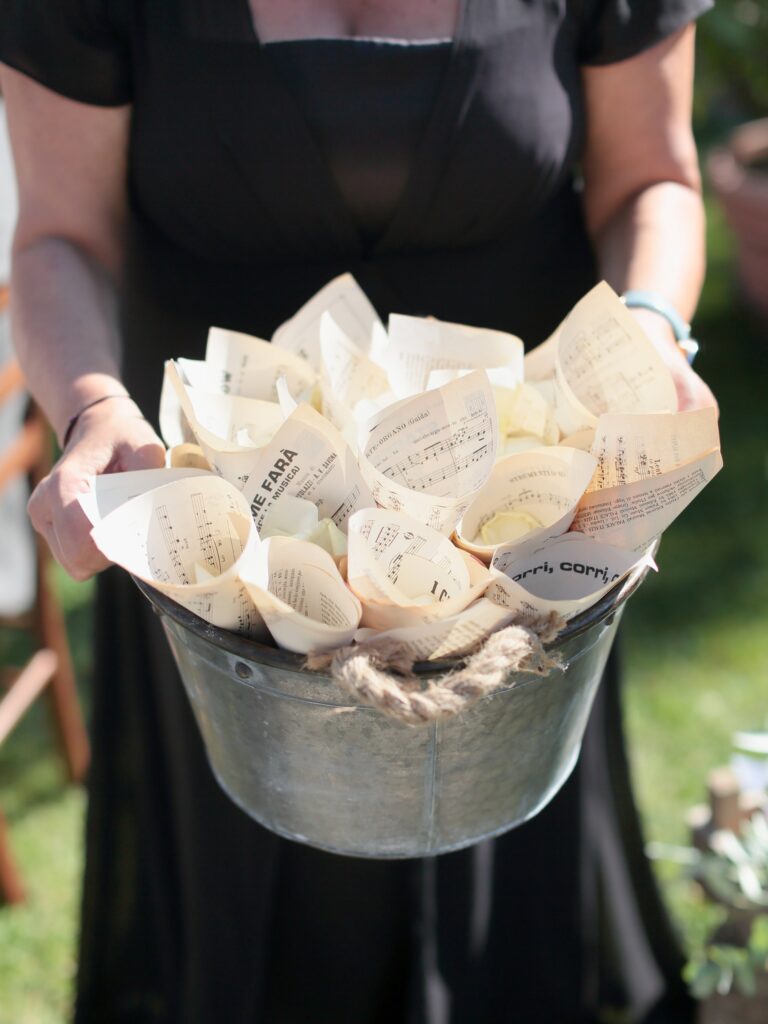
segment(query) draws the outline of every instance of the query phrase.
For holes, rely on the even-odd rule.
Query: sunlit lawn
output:
[[[0,751],[0,804],[8,821],[14,857],[22,873],[28,899],[24,905],[0,908],[0,1024],[61,1024],[67,1017],[75,962],[75,940],[79,898],[79,878],[82,862],[82,834],[85,803],[82,789],[64,786],[65,775],[46,701],[40,699]],[[90,665],[90,586],[74,584],[62,575],[56,577],[67,614],[82,698],[86,703]],[[0,634],[0,664],[20,664],[27,650],[23,637],[3,630]]]
[[[695,326],[704,347],[697,366],[719,396],[725,469],[665,535],[659,557],[660,573],[643,587],[625,616],[625,645],[627,668],[626,704],[637,790],[645,814],[648,835],[654,839],[675,842],[685,839],[683,816],[686,807],[703,800],[707,770],[729,760],[732,731],[768,726],[768,328],[739,310],[732,277],[730,244],[716,209],[710,212],[709,276]],[[699,934],[702,917],[690,900],[690,887],[673,881],[677,872],[661,865],[670,900],[682,916],[690,942]]]
[[[687,806],[702,799],[706,771],[729,758],[731,732],[765,725],[768,715],[768,336],[738,308],[731,279],[728,247],[719,217],[711,217],[711,271],[696,327],[705,347],[698,366],[716,390],[721,403],[724,452],[727,468],[666,535],[659,559],[661,574],[647,582],[625,617],[626,705],[636,782],[650,838],[676,842],[684,839],[683,815]],[[30,894],[26,906],[0,909],[0,1024],[59,1024],[66,1019],[73,974],[84,801],[81,792],[66,788],[43,705],[32,713],[0,752],[0,802],[9,821],[13,846]],[[85,697],[88,677],[89,587],[62,585]],[[667,890],[690,943],[699,941],[707,918],[672,871],[666,868]],[[0,634],[0,657],[8,657],[8,637]]]

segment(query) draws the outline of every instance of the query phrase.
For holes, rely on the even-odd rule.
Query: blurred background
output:
[[[693,330],[703,346],[696,366],[719,398],[725,469],[665,535],[659,558],[660,573],[647,581],[624,618],[625,710],[636,790],[657,872],[689,956],[688,981],[706,1001],[701,1018],[708,1023],[768,1021],[768,920],[759,914],[768,908],[768,829],[758,811],[768,782],[768,271],[768,0],[722,0],[699,22],[696,118],[709,214],[709,274]],[[0,838],[11,855],[25,899],[0,906],[0,1024],[59,1024],[67,1019],[74,971],[85,801],[81,787],[70,785],[47,700],[37,700],[0,747]],[[54,586],[65,611],[81,702],[88,714],[92,585],[75,583],[54,571]],[[0,603],[0,688],[32,654],[32,642],[19,613],[28,597],[20,569],[0,579],[0,596],[19,590],[9,608]],[[0,284],[7,271],[7,246],[14,205],[9,168],[0,155]],[[0,367],[5,360],[3,315],[0,311]],[[8,549],[12,554],[29,541],[18,536]],[[0,547],[4,567],[12,556]],[[0,540],[5,535],[0,505]]]

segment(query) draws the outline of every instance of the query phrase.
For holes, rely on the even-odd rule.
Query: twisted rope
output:
[[[308,656],[306,664],[311,670],[327,671],[343,691],[361,703],[375,707],[389,717],[407,725],[422,725],[459,714],[477,701],[505,685],[511,673],[524,671],[542,676],[561,665],[561,659],[544,650],[544,644],[553,641],[565,623],[556,616],[550,616],[530,626],[510,625],[484,639],[461,667],[427,681],[413,673],[414,657],[397,641],[387,638],[341,648],[333,652]]]

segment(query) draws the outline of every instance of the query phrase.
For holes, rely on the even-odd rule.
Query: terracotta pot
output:
[[[726,146],[712,150],[707,163],[710,182],[723,208],[728,222],[738,239],[738,256],[741,281],[746,298],[762,317],[768,319],[768,117],[745,124],[733,131]],[[760,161],[765,161],[764,167],[754,166]]]

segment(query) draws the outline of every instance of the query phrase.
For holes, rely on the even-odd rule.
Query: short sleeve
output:
[[[635,56],[671,35],[713,7],[715,0],[585,0],[580,36],[580,59],[582,64],[597,65],[618,62]]]
[[[117,106],[131,101],[131,57],[130,34],[127,27],[127,0],[0,0],[0,61],[29,76],[59,94],[81,102],[102,106]]]

